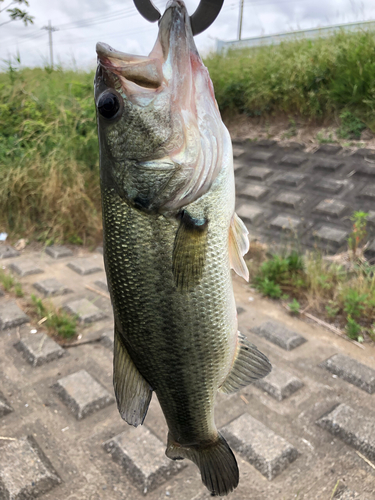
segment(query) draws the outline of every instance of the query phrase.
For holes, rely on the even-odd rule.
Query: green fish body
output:
[[[247,269],[242,257],[248,248],[247,230],[234,211],[234,180],[230,137],[220,118],[207,72],[196,51],[186,10],[182,2],[178,0],[170,3],[160,23],[157,43],[147,59],[120,53],[103,44],[97,46],[99,63],[95,83],[100,152],[105,264],[115,319],[114,384],[120,414],[128,423],[136,426],[143,423],[152,394],[156,393],[169,428],[167,455],[173,459],[188,458],[199,466],[204,483],[214,495],[225,495],[238,485],[238,467],[230,448],[215,426],[214,407],[217,391],[232,392],[269,373],[270,365],[266,357],[238,333],[236,311],[230,268],[247,278]]]

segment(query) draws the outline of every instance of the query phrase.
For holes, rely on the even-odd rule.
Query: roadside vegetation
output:
[[[301,116],[310,119],[337,119],[340,136],[346,138],[359,138],[362,131],[366,126],[375,130],[375,33],[370,31],[348,32],[342,31],[332,37],[310,41],[306,39],[284,42],[279,45],[231,51],[226,54],[213,54],[204,59],[214,84],[216,97],[221,111],[225,114],[243,113],[251,117],[275,115],[282,113],[291,116]]]
[[[303,312],[308,312],[335,326],[345,332],[349,338],[361,342],[371,339],[375,342],[375,265],[368,262],[363,256],[363,245],[366,240],[366,214],[362,212],[356,212],[352,217],[353,229],[348,239],[348,251],[341,255],[330,257],[324,257],[318,250],[303,255],[299,250],[290,250],[280,254],[269,255],[262,246],[253,246],[248,263],[252,286],[264,295],[273,299],[281,299],[292,314],[299,315]]]

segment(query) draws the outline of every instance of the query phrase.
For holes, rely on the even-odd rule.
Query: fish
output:
[[[272,368],[268,359],[239,332],[232,280],[231,269],[248,281],[248,269],[243,257],[249,249],[248,230],[235,211],[235,193],[232,146],[229,133],[222,121],[209,75],[196,49],[186,8],[182,0],[170,0],[160,21],[156,43],[147,57],[126,54],[100,42],[96,46],[98,65],[94,83],[100,156],[100,178],[103,220],[103,254],[114,315],[114,341],[113,382],[119,413],[127,423],[136,427],[144,422],[153,392],[157,397],[168,426],[166,456],[173,460],[189,459],[199,467],[203,483],[213,495],[224,496],[238,486],[239,472],[235,456],[214,422],[214,407],[218,391],[229,394],[268,374]]]

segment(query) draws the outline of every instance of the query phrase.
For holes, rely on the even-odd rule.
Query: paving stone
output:
[[[343,215],[348,208],[348,206],[342,202],[335,199],[324,199],[315,207],[314,211],[323,215],[333,216],[338,218]]]
[[[30,321],[29,317],[21,310],[15,302],[11,301],[6,301],[8,302],[0,303],[0,330],[3,330],[19,326]]]
[[[238,158],[244,154],[245,152],[246,151],[242,148],[238,146],[233,146],[233,158]]]
[[[238,194],[242,197],[245,197],[249,199],[258,201],[259,200],[265,196],[269,191],[266,187],[248,184],[244,188],[243,190],[242,188]]]
[[[239,315],[245,312],[245,309],[243,307],[239,306],[235,309],[237,310],[237,315]]]
[[[290,141],[286,143],[283,143],[283,149],[288,150],[290,150],[301,151],[305,149],[305,145],[302,143],[301,143],[294,141]]]
[[[344,186],[345,185],[343,181],[332,179],[323,178],[316,184],[316,188],[317,188],[322,191],[334,194],[337,194]]]
[[[1,452],[0,473],[0,498],[6,500],[24,500],[37,498],[51,490],[61,482],[61,480],[49,461],[32,436],[28,436],[12,441],[0,448]]]
[[[45,333],[37,333],[21,339],[15,346],[17,350],[21,351],[28,362],[35,367],[45,364],[61,357],[65,354],[65,350]]]
[[[186,461],[182,462],[169,460],[165,455],[165,445],[153,434],[145,426],[139,426],[135,431],[134,429],[130,438],[128,432],[124,432],[107,441],[103,445],[106,451],[111,454],[113,459],[124,468],[129,478],[140,491],[145,494],[153,490],[165,482],[187,465]]]
[[[322,144],[322,146],[321,144],[316,152],[316,153],[320,153],[333,155],[338,153],[338,152],[342,150],[342,148],[340,145]]]
[[[0,297],[4,296],[4,293],[2,289],[0,289]]]
[[[77,419],[80,420],[97,411],[113,403],[114,399],[112,395],[88,373],[84,369],[57,380],[59,381],[53,386],[60,398],[69,408]]]
[[[370,226],[375,226],[375,211],[368,211],[368,216],[367,220],[368,224],[372,225]]]
[[[4,396],[0,391],[0,418],[12,412],[13,412],[13,408],[9,405]],[[1,468],[1,464],[0,462],[0,466]],[[1,455],[1,451],[0,453]]]
[[[63,258],[65,257],[72,256],[73,254],[72,250],[64,246],[60,246],[55,245],[47,247],[46,246],[45,252],[50,256],[55,259]]]
[[[35,288],[45,296],[47,297],[54,296],[62,295],[73,292],[63,284],[59,282],[56,278],[50,278],[45,280],[34,283],[33,286]]]
[[[340,245],[347,239],[348,232],[344,230],[327,226],[323,226],[313,234],[322,241],[336,245]]]
[[[360,198],[365,198],[370,200],[375,201],[375,184],[371,184],[366,186],[365,187],[361,192],[359,195]]]
[[[106,279],[102,279],[100,280],[96,280],[94,283],[97,287],[104,291],[108,293],[108,286],[107,281]]]
[[[367,163],[359,163],[361,164],[355,166],[355,173],[358,175],[362,175],[371,177],[375,177],[375,165]]]
[[[285,399],[291,395],[299,389],[304,385],[301,380],[286,371],[282,370],[275,366],[273,366],[271,373],[264,378],[254,382],[254,385],[263,390],[276,399],[276,400],[281,401]]]
[[[363,158],[374,159],[375,159],[375,151],[374,149],[364,148],[359,148],[354,152],[353,156],[359,156]]]
[[[106,314],[86,298],[76,300],[69,302],[64,305],[64,309],[73,315],[76,315],[81,323],[89,323],[97,321],[107,316]]]
[[[285,155],[281,160],[281,164],[289,165],[290,166],[297,167],[307,160],[307,157],[303,155]]]
[[[314,167],[316,169],[320,169],[328,171],[333,172],[337,170],[344,164],[342,160],[336,160],[324,158],[320,158],[315,162]]]
[[[257,206],[246,204],[240,206],[238,210],[236,210],[236,211],[238,215],[244,222],[248,222],[252,224],[255,224],[261,217],[264,213],[264,210],[258,206]]]
[[[266,147],[271,147],[277,143],[277,141],[276,140],[266,139],[260,139],[256,144],[257,146]]]
[[[297,187],[304,181],[307,179],[307,176],[301,173],[291,172],[287,172],[282,174],[274,181],[274,182],[279,184],[288,186]]]
[[[0,244],[0,259],[11,258],[16,257],[20,255],[21,254],[12,247],[8,245],[4,245]]]
[[[375,393],[375,370],[359,362],[348,356],[340,354],[336,354],[321,364],[320,366],[327,369],[327,370],[352,384],[371,394]]]
[[[374,257],[375,255],[375,239],[373,240],[372,240],[366,248],[365,252],[365,256],[368,257]]]
[[[15,272],[22,277],[30,275],[43,273],[44,271],[35,261],[29,260],[25,260],[21,261],[13,262],[9,265],[9,268],[13,270]]]
[[[262,181],[272,175],[273,171],[273,170],[268,168],[262,167],[253,167],[246,173],[246,178],[258,180]]]
[[[298,230],[301,225],[301,219],[288,215],[279,215],[274,219],[272,220],[270,224],[271,228],[279,230],[296,231]]]
[[[95,252],[99,253],[103,255],[103,246],[98,246],[95,250]]]
[[[284,349],[288,351],[292,350],[304,343],[306,339],[297,333],[287,328],[281,323],[274,321],[266,321],[258,327],[251,329],[251,331]]]
[[[283,471],[298,457],[298,450],[260,422],[247,414],[244,414],[232,422],[221,430],[228,443],[234,450],[243,455],[250,464],[251,464],[269,480],[272,480]]]
[[[250,154],[250,159],[253,161],[259,161],[266,162],[270,160],[274,155],[273,153],[265,152],[266,151],[253,150]]]
[[[85,275],[92,274],[98,272],[103,271],[103,267],[101,266],[96,262],[90,259],[82,258],[80,258],[75,260],[68,263],[67,266],[73,270],[77,273],[81,275]]]
[[[114,327],[103,332],[101,336],[101,340],[104,346],[110,349],[113,349],[114,341]]]
[[[362,411],[358,408],[353,409],[345,404],[340,404],[327,414],[323,415],[316,423],[321,427],[340,438],[348,444],[358,450],[370,460],[375,461],[375,415],[371,414],[367,411]]]
[[[277,195],[277,196],[272,203],[282,206],[290,208],[296,208],[301,202],[303,198],[303,196],[299,194],[291,192],[282,192]]]

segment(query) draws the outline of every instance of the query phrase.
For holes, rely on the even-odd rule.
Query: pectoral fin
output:
[[[143,423],[152,397],[152,389],[139,372],[128,353],[124,345],[119,332],[115,325],[114,344],[114,373],[113,377],[114,383],[114,388],[118,409],[122,418],[129,424],[136,427]]]
[[[226,393],[232,393],[248,385],[255,380],[262,378],[269,374],[272,369],[272,367],[266,356],[258,350],[256,346],[250,343],[244,336],[239,333],[239,342],[237,356],[230,372],[220,388],[220,391]]]
[[[206,254],[208,222],[206,219],[198,219],[191,217],[187,211],[183,211],[179,228],[176,235],[173,252],[173,273],[176,285],[179,290],[187,290],[197,285],[202,277]]]
[[[247,281],[249,281],[249,271],[243,257],[249,250],[249,246],[248,231],[245,225],[235,212],[231,221],[229,233],[229,252],[230,266],[236,273]]]

